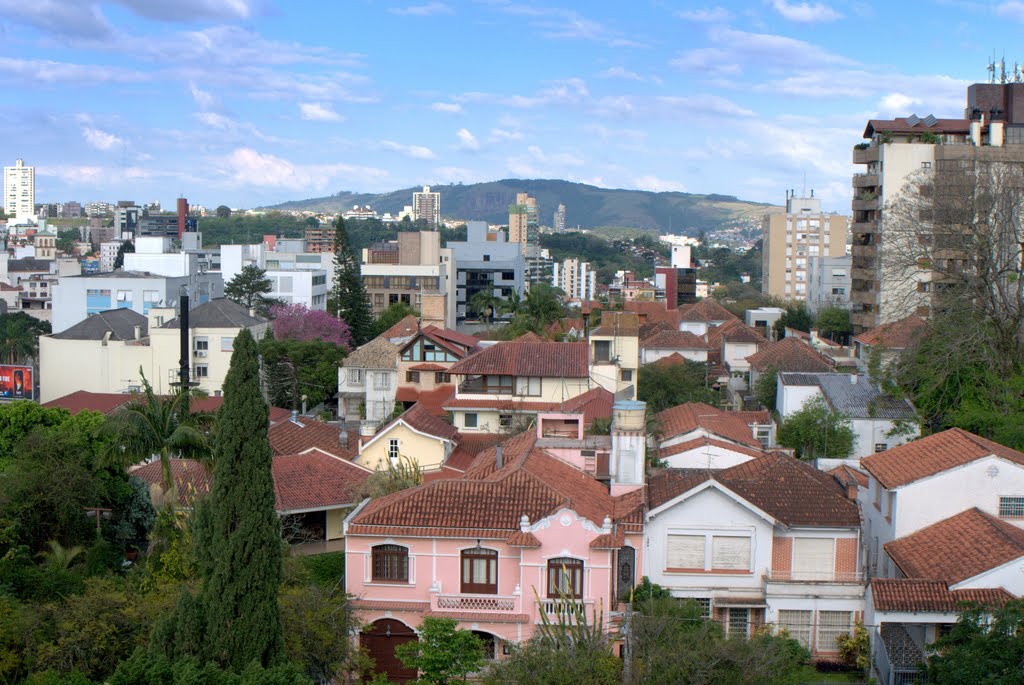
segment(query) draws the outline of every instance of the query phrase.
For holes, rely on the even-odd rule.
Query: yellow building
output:
[[[590,366],[591,378],[599,385],[613,394],[619,399],[635,400],[638,369],[640,365],[639,336],[639,318],[636,312],[610,312],[603,312],[600,324],[591,332],[589,340],[590,350]]]
[[[813,197],[800,199],[787,191],[786,212],[765,215],[763,222],[763,263],[762,292],[767,295],[791,301],[806,301],[809,286],[808,265],[810,258],[821,256],[837,257],[846,255],[847,244],[848,218],[841,215],[822,212],[820,200]]]
[[[370,439],[359,446],[359,452],[353,461],[371,470],[384,469],[405,459],[417,463],[424,472],[439,470],[455,447],[456,429],[441,418],[433,415],[421,405],[417,404],[380,430]]]

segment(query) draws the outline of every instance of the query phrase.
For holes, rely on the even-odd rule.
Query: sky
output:
[[[133,199],[171,207],[177,196],[208,206],[255,207],[343,191],[382,192],[418,185],[524,178],[566,179],[606,187],[730,194],[746,200],[783,203],[786,189],[814,189],[829,210],[849,213],[852,146],[860,141],[867,119],[910,115],[962,116],[968,83],[986,81],[990,56],[1024,59],[1006,52],[1024,32],[1024,0],[903,2],[764,0],[760,2],[708,4],[644,0],[549,4],[512,0],[0,0],[0,145],[5,165],[20,157],[36,168],[37,202]]]

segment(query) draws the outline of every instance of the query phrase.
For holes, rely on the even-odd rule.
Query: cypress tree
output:
[[[335,313],[346,322],[355,345],[360,346],[373,338],[372,330],[374,321],[370,303],[361,278],[361,269],[359,260],[356,256],[349,239],[343,218],[339,215],[335,224],[334,247],[334,268],[335,282],[334,303]]]
[[[256,342],[246,330],[236,337],[230,368],[224,384],[224,402],[218,414],[210,519],[205,543],[209,545],[201,597],[206,629],[205,658],[238,673],[253,661],[266,666],[283,661],[283,636],[278,604],[278,592],[283,572],[282,545],[279,519],[275,511],[275,497],[272,473],[272,454],[268,439],[268,409],[261,392]]]

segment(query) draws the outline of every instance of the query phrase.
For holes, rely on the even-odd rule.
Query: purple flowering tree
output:
[[[352,339],[348,326],[345,321],[334,317],[324,310],[312,310],[301,304],[275,305],[269,311],[272,322],[272,330],[276,340],[321,341],[333,343],[348,349],[352,349]]]

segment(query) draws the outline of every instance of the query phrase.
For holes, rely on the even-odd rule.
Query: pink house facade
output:
[[[480,454],[461,478],[436,481],[363,504],[346,519],[346,586],[367,629],[360,640],[377,662],[377,669],[399,683],[416,677],[393,659],[394,645],[413,639],[425,616],[450,617],[483,638],[492,656],[500,659],[506,643],[528,640],[546,615],[554,617],[560,598],[571,597],[608,626],[642,573],[644,488],[643,404],[633,402],[617,403],[611,436],[582,436],[582,417],[554,414],[546,426],[543,414],[536,430],[522,433]]]

